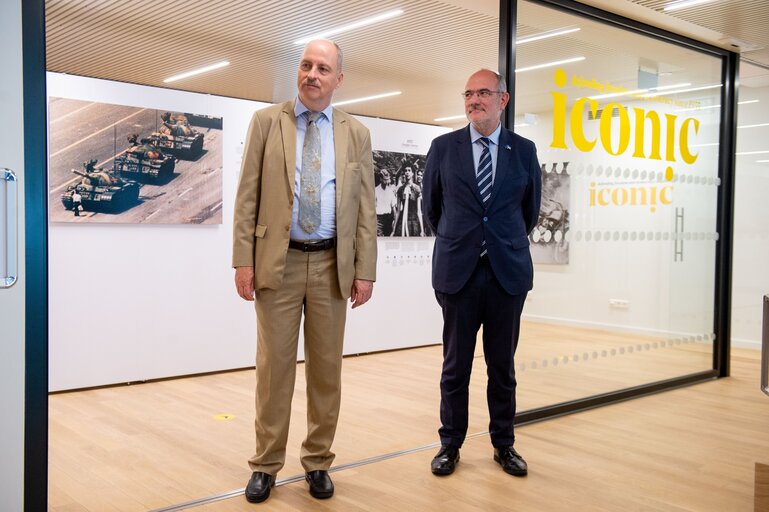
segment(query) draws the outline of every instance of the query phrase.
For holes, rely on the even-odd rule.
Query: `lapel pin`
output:
[[[505,149],[510,150],[511,150],[511,146],[510,145],[506,145],[505,148]]]

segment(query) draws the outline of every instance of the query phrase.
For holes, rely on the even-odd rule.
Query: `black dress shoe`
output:
[[[523,476],[527,475],[528,470],[526,461],[517,452],[512,446],[494,448],[494,460],[499,463],[503,470],[507,473],[514,476]]]
[[[431,470],[434,475],[443,476],[452,474],[460,457],[459,454],[459,448],[452,446],[443,445],[432,460],[431,465]]]
[[[331,497],[334,492],[334,486],[327,470],[316,470],[314,471],[307,472],[305,478],[309,485],[309,491],[312,496],[317,499],[326,499]]]
[[[253,472],[253,473],[245,489],[245,496],[247,500],[252,503],[259,503],[264,501],[269,497],[271,489],[275,484],[275,476],[262,472]]]

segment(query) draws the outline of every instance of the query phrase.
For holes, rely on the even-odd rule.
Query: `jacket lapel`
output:
[[[280,119],[281,132],[285,162],[286,166],[285,170],[291,193],[290,197],[294,197],[295,191],[296,165],[296,118],[294,114],[293,101],[284,103]]]
[[[456,132],[457,152],[458,160],[459,164],[458,169],[459,179],[466,184],[470,192],[476,199],[478,203],[482,206],[482,202],[475,175],[475,165],[473,159],[473,155],[472,144],[470,136],[469,125],[464,129]]]
[[[346,159],[349,136],[348,132],[349,128],[347,121],[339,110],[333,109],[333,132],[336,178],[336,202],[337,212],[339,212],[341,203],[342,193],[344,183],[346,166],[347,159]]]
[[[503,187],[505,181],[508,180],[518,167],[512,165],[513,159],[513,141],[509,131],[503,127],[500,132],[499,143],[497,150],[497,159],[491,196],[489,200],[489,206],[492,204],[499,192]]]

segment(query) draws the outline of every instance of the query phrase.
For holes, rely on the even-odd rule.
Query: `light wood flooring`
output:
[[[240,495],[194,507],[192,511],[241,511],[262,509],[280,511],[667,511],[680,512],[769,511],[766,494],[769,457],[769,399],[759,391],[759,352],[734,348],[731,377],[521,427],[516,430],[516,446],[529,462],[530,474],[525,478],[508,477],[493,461],[487,435],[468,437],[455,475],[437,479],[428,470],[437,439],[441,346],[432,346],[344,359],[342,409],[335,445],[335,497],[321,502],[310,497],[303,480],[277,486],[266,503],[252,506]],[[250,475],[246,461],[253,451],[253,369],[205,376],[52,395],[50,401],[49,511],[56,512],[152,511],[241,490]],[[571,329],[528,322],[517,354],[519,411],[589,395],[703,370],[710,367],[710,345],[701,341],[652,339],[601,331]],[[277,477],[279,481],[303,474],[297,456],[305,433],[303,364],[299,364],[286,466]],[[479,349],[471,385],[469,434],[487,431],[484,362]],[[355,462],[404,451],[409,453],[351,468]],[[763,502],[755,501],[755,493],[764,494]]]

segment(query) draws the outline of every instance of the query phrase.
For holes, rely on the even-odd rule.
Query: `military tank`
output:
[[[83,171],[72,169],[73,173],[81,176],[81,180],[75,184],[69,185],[60,198],[65,209],[73,210],[73,195],[77,192],[81,197],[82,211],[118,212],[136,204],[138,200],[140,185],[135,182],[119,178],[111,171],[96,167],[97,160],[90,160],[83,163]]]
[[[149,143],[161,148],[165,152],[170,154],[180,159],[193,160],[203,152],[204,134],[193,129],[190,125],[185,115],[167,112],[161,115],[162,125],[158,131],[151,134],[148,138]]]
[[[222,118],[207,115],[188,113],[183,114],[188,120],[191,125],[201,127],[221,130],[223,125]]]
[[[148,182],[164,182],[173,174],[176,160],[173,156],[166,154],[148,139],[142,139],[137,143],[138,134],[132,134],[128,139],[130,146],[122,155],[115,157],[113,165],[113,172],[120,176],[139,181]]]

